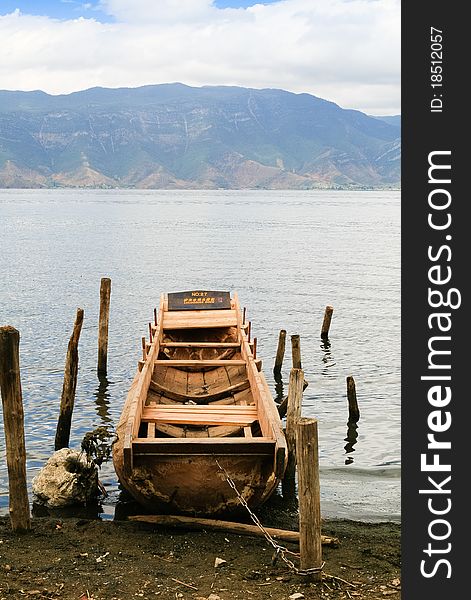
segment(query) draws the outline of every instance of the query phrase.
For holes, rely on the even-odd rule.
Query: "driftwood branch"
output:
[[[173,527],[191,530],[200,530],[207,529],[221,531],[241,535],[245,535],[263,537],[263,533],[257,526],[235,522],[171,515],[134,515],[128,517],[128,520],[138,522],[167,527]],[[266,527],[265,530],[275,539],[286,542],[299,543],[299,532]],[[321,535],[322,544],[334,547],[338,547],[339,541],[337,537]]]

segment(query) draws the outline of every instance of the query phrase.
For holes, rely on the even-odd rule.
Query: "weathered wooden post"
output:
[[[98,374],[105,375],[107,374],[107,361],[108,339],[109,319],[111,284],[111,278],[102,278],[100,288],[100,302],[99,325],[98,348],[98,363],[97,370]]]
[[[55,449],[56,451],[69,446],[71,424],[74,405],[77,380],[79,356],[78,355],[78,346],[83,320],[84,310],[78,307],[72,335],[69,341],[66,358],[62,393],[61,397],[60,410],[55,439]]]
[[[348,376],[346,382],[347,380],[347,394],[349,410],[349,421],[356,423],[360,418],[360,414],[357,401],[356,391],[356,387],[354,379],[352,376]]]
[[[290,374],[287,405],[287,416],[285,433],[288,449],[288,460],[286,469],[282,483],[282,494],[285,499],[292,499],[295,497],[296,461],[296,425],[301,415],[301,411],[304,377],[303,371],[300,369],[292,368]]]
[[[327,339],[328,337],[333,311],[334,310],[332,306],[328,305],[325,309],[324,317],[322,326],[321,331],[321,338],[323,339]]]
[[[24,419],[19,360],[19,332],[11,326],[0,327],[0,390],[2,399],[7,465],[9,481],[9,511],[12,529],[16,532],[25,532],[31,528],[30,512],[26,478],[26,456],[24,432]]]
[[[296,428],[296,446],[298,470],[299,523],[300,533],[300,570],[316,569],[309,576],[312,581],[322,581],[322,564],[321,525],[319,467],[318,450],[318,431],[316,419],[299,418]]]
[[[292,357],[292,367],[296,369],[302,369],[301,360],[300,335],[291,335]]]
[[[144,337],[141,338],[142,354],[142,360],[144,363],[147,359],[147,347],[146,338]]]
[[[274,372],[275,377],[281,373],[285,350],[286,336],[286,330],[282,329],[279,334],[278,345],[273,372]]]

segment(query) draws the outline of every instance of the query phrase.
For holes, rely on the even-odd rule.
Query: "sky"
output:
[[[72,0],[0,0],[0,38],[2,42],[2,57],[0,61],[0,89],[29,90],[40,89],[52,94],[67,93],[96,86],[111,87],[127,87],[179,81],[188,85],[235,85],[258,88],[279,88],[298,93],[309,93],[335,102],[344,108],[351,108],[375,115],[400,114],[400,0],[267,0],[257,3],[252,0],[94,0],[87,2]]]

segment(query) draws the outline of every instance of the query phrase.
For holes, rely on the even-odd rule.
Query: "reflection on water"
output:
[[[70,446],[77,448],[88,431],[116,426],[139,359],[141,337],[148,334],[148,323],[161,292],[203,288],[237,291],[242,304],[248,307],[266,376],[273,368],[280,329],[301,335],[302,365],[309,386],[304,392],[303,415],[318,418],[322,509],[335,517],[336,507],[342,506],[342,514],[354,519],[386,512],[399,513],[399,478],[397,474],[400,457],[400,197],[399,192],[290,191],[0,190],[0,324],[11,324],[21,332],[20,357],[25,416],[28,484],[52,453],[62,386],[64,358],[70,333],[70,317],[79,305],[84,308],[84,322],[79,345],[80,360]],[[107,379],[96,379],[100,278],[112,278]],[[361,383],[362,398],[361,444],[345,439],[345,377],[350,373]],[[116,504],[118,484],[111,461],[102,464],[100,479],[110,495],[103,501],[104,516],[110,517]],[[0,513],[8,512],[8,490],[2,420],[0,409]],[[272,393],[278,400],[286,395],[291,360],[286,359],[279,380],[268,377]],[[328,339],[319,346],[319,332],[327,303],[335,308]],[[355,464],[345,466],[345,442],[355,451]],[[364,482],[374,480],[366,495]],[[365,352],[364,339],[375,352]],[[378,476],[377,465],[386,465]],[[351,499],[363,498],[361,505]]]
[[[358,436],[358,426],[356,421],[349,420],[347,424],[347,431],[346,438],[344,439],[347,443],[344,447],[346,455],[348,455],[356,451],[354,447],[357,442]],[[346,465],[353,463],[353,456],[347,456],[345,460]]]
[[[327,338],[322,340],[320,347],[323,354],[322,357],[322,361],[324,364],[322,370],[322,375],[328,375],[327,369],[335,366],[335,361],[332,354],[331,347],[331,342]]]
[[[111,396],[108,389],[111,384],[106,375],[100,374],[98,375],[99,381],[98,388],[94,394],[97,411],[97,413],[100,418],[103,425],[108,426],[112,424],[113,420],[110,413],[110,398]]]
[[[283,399],[284,395],[284,386],[282,376],[281,374],[276,374],[274,375],[275,387],[275,399],[277,403],[281,403]]]

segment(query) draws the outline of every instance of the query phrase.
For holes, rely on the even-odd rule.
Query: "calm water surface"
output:
[[[369,520],[400,520],[400,192],[238,191],[144,191],[0,190],[0,324],[11,324],[19,330],[29,483],[53,451],[65,356],[77,306],[86,311],[80,343],[80,367],[70,445],[78,448],[84,433],[102,424],[116,426],[140,353],[140,342],[161,292],[203,288],[237,291],[251,319],[265,373],[275,395],[272,371],[279,329],[301,336],[303,366],[309,385],[304,395],[303,414],[319,418],[322,512],[324,516]],[[100,383],[96,376],[97,336],[100,278],[112,277],[108,383]],[[361,417],[356,431],[347,436],[346,375],[355,377]],[[111,462],[103,466],[99,477],[110,492],[101,516],[112,519],[119,489]],[[8,511],[8,486],[2,425],[0,432],[0,514]],[[329,347],[320,342],[319,333],[326,304],[334,305]],[[290,366],[289,336],[283,374],[286,389]]]

